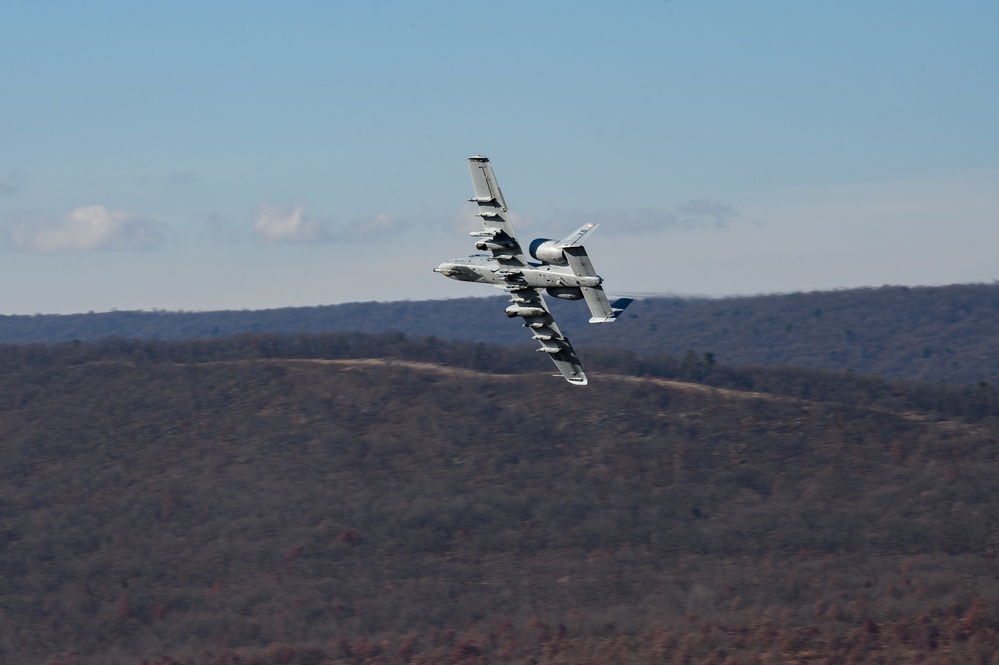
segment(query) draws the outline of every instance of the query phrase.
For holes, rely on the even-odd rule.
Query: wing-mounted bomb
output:
[[[500,251],[509,250],[515,247],[516,243],[511,240],[483,240],[475,243],[476,249],[480,251]]]
[[[522,317],[542,317],[546,315],[546,310],[540,307],[525,306],[516,304],[506,308],[506,315],[511,318],[519,316]]]
[[[516,250],[517,246],[516,240],[501,230],[497,229],[493,229],[486,231],[482,231],[473,233],[473,235],[481,239],[474,244],[479,251],[495,251],[499,252],[512,250]]]

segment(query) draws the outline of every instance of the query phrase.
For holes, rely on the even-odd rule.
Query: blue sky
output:
[[[349,302],[493,295],[491,289],[453,282],[431,272],[440,261],[474,251],[466,231],[475,227],[465,157],[490,156],[523,240],[566,233],[585,221],[601,222],[587,248],[611,293],[747,294],[894,284],[940,284],[999,280],[999,2],[748,2],[701,0],[620,3],[318,2],[5,2],[0,41],[0,313],[44,313],[144,309],[250,309]]]

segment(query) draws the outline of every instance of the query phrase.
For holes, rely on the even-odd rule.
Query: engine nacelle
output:
[[[531,242],[529,249],[530,255],[537,260],[545,263],[563,266],[568,264],[562,248],[558,246],[557,242],[553,240],[545,238],[538,238]]]
[[[584,298],[580,288],[574,287],[548,287],[546,290],[548,294],[554,297],[567,300],[580,300]]]

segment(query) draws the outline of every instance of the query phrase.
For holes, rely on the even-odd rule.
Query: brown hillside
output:
[[[7,359],[0,383],[0,661],[23,663],[317,663],[850,662],[943,662],[944,656],[986,662],[999,646],[999,507],[995,418],[939,421],[925,412],[827,402],[656,378],[598,374],[586,390],[566,386],[546,374],[498,375],[411,358],[228,358],[198,362],[154,358],[164,347],[151,347],[140,362],[93,352],[86,362],[57,362],[37,349]]]

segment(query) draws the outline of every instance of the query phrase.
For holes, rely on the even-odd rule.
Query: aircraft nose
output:
[[[437,267],[432,271],[440,273],[446,276],[450,275],[452,264],[448,262],[444,262]]]

